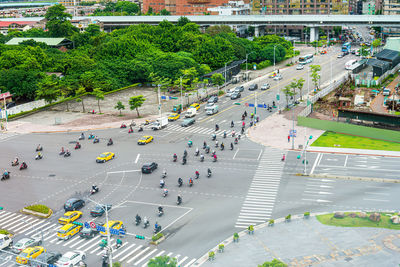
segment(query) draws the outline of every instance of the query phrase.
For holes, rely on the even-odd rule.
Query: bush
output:
[[[286,216],[285,219],[286,220],[290,220],[291,218],[291,214],[290,214]]]
[[[224,250],[224,244],[219,244],[218,250],[219,248],[220,252],[222,250]]]
[[[113,267],[121,267],[122,266],[121,263],[117,262],[114,262],[113,265]]]
[[[219,90],[218,92],[218,96],[220,96],[224,94],[225,92],[223,90]]]
[[[36,212],[42,213],[44,214],[48,214],[50,209],[47,206],[39,204],[35,204],[37,205],[33,205],[25,207],[25,209],[30,210]]]
[[[152,241],[156,241],[160,239],[160,238],[164,236],[164,234],[162,233],[158,233],[152,237]]]
[[[235,238],[233,239],[238,239],[239,238],[239,234],[238,233],[234,233],[233,237]]]
[[[310,216],[310,212],[305,212],[304,215],[306,217]]]
[[[272,219],[270,220],[269,220],[268,224],[271,225],[275,224],[274,223],[274,220]]]
[[[266,61],[261,61],[261,62],[257,64],[257,70],[263,69],[272,65],[270,61],[268,60],[264,60]]]
[[[11,234],[7,231],[8,230],[3,229],[0,229],[0,234],[7,235]]]

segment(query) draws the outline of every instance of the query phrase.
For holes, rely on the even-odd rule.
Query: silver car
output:
[[[28,238],[23,238],[21,239],[13,245],[12,250],[13,252],[18,254],[22,252],[24,250],[29,247],[40,246],[42,242],[41,241],[40,239]]]
[[[268,83],[266,83],[262,85],[260,89],[263,90],[268,90],[270,88],[270,84]]]
[[[296,70],[300,70],[304,69],[304,65],[302,64],[300,64],[296,66]]]
[[[281,74],[277,74],[274,78],[274,80],[279,81],[277,80],[282,80],[282,78],[283,78]]]

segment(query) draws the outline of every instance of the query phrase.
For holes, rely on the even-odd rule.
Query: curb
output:
[[[307,150],[307,152],[319,153],[323,153],[340,154],[355,155],[372,156],[390,157],[393,157],[400,158],[400,156],[392,155],[378,154],[360,153],[341,152],[339,151],[327,151],[311,150]],[[300,151],[302,150],[296,149],[293,150],[296,151]]]
[[[113,129],[120,128],[118,127],[106,126],[108,127],[89,128],[83,129],[71,129],[63,130],[45,131],[33,131],[29,133],[58,133],[75,132],[81,132],[97,130]]]
[[[195,261],[192,265],[193,266],[200,266],[203,264],[208,261],[209,255],[208,253],[212,251],[217,255],[218,251],[218,246],[223,243],[225,247],[233,242],[233,237],[231,236],[220,243],[208,251],[202,256]],[[337,212],[376,212],[376,210],[348,210],[344,211],[340,211],[324,212],[313,213],[308,216],[308,218],[304,218],[304,214],[293,215],[291,216],[291,220],[305,219],[305,220],[309,219],[311,217],[315,217],[319,215],[332,214],[336,213]],[[268,227],[269,222],[266,222],[259,225],[254,226],[254,231],[261,229],[265,227]],[[285,223],[286,221],[284,217],[274,220],[274,224],[281,223]],[[239,239],[244,236],[248,234],[248,230],[247,229],[238,233],[239,235]],[[379,212],[383,212],[394,213],[399,211],[389,210],[384,210],[386,211],[381,211]],[[277,258],[280,260],[282,259]],[[274,226],[269,226],[272,227]]]
[[[297,173],[296,176],[312,177],[319,178],[326,178],[344,180],[350,180],[365,181],[369,181],[387,183],[400,183],[400,180],[396,179],[379,178],[371,177],[364,177],[348,176],[328,175],[318,174],[314,174],[306,175],[299,173]]]

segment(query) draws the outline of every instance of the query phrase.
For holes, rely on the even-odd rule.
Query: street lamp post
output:
[[[255,51],[253,51],[247,54],[246,55],[246,74],[247,76],[248,68],[248,56],[253,53],[255,53]],[[247,81],[249,77],[246,77],[246,79]]]
[[[106,205],[102,205],[99,203],[93,200],[88,197],[87,200],[91,201],[92,202],[101,207],[105,212],[106,219],[106,223],[107,227],[106,226],[107,236],[107,245],[108,243],[107,249],[109,249],[109,263],[111,267],[113,266],[112,257],[112,251],[110,237],[110,232],[108,216],[108,210]]]
[[[276,65],[275,55],[275,51],[276,45],[274,45],[274,72],[276,69],[275,65]],[[278,79],[278,81],[279,81],[279,80]]]
[[[6,132],[8,128],[8,123],[7,108],[6,102],[6,98],[4,95],[3,102],[4,100],[3,104],[4,102],[4,107],[3,107],[5,111],[4,113],[5,115],[6,126],[5,128]],[[0,89],[0,93],[1,95],[1,91]]]
[[[161,84],[158,84],[158,95],[159,109],[159,117],[161,118],[162,113],[161,108],[161,91],[160,93]]]
[[[227,69],[227,63],[225,63],[225,76],[224,74],[225,78],[225,87],[226,85],[226,81],[227,83],[226,79],[227,81],[226,76],[227,72],[226,74],[227,70],[226,67]]]
[[[187,76],[185,75],[187,74],[184,75],[180,77],[180,88],[181,102],[181,110],[183,110],[183,102],[182,87],[182,81],[183,77]]]

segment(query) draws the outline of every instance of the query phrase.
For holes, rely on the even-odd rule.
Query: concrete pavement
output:
[[[256,266],[276,258],[291,266],[376,266],[397,266],[400,260],[399,247],[400,231],[378,228],[354,228],[329,226],[321,224],[314,216],[306,220],[301,216],[292,216],[291,222],[284,222],[283,218],[276,220],[274,226],[270,226],[266,223],[255,228],[254,235],[250,235],[245,231],[241,232],[239,242],[232,242],[232,236],[223,241],[225,248],[223,253],[215,252],[215,260],[208,261],[208,253],[196,262],[205,262],[201,265],[206,267],[215,266]],[[212,250],[217,250],[218,246]]]

